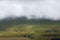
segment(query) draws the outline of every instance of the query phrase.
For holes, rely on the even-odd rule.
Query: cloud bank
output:
[[[53,19],[55,20],[60,19],[60,0],[0,0],[0,19],[3,19],[7,17],[12,17],[10,16],[15,17],[26,16],[28,18],[32,18],[33,15],[33,18],[44,18],[42,17],[46,18]]]

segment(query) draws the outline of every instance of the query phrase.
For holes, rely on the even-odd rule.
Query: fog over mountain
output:
[[[55,20],[60,19],[60,0],[0,0],[0,19],[3,19],[7,17],[17,17],[26,16],[28,18],[44,18],[42,17],[46,18],[53,19]]]

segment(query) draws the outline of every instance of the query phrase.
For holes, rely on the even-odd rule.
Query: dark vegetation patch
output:
[[[50,40],[60,40],[60,38],[53,38]]]
[[[45,34],[41,36],[46,36],[53,37],[60,36],[60,35],[56,34]]]

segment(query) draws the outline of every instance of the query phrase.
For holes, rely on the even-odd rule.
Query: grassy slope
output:
[[[0,22],[0,29],[1,31],[0,31],[0,37],[27,37],[26,35],[29,35],[29,37],[28,38],[35,39],[35,40],[49,40],[50,38],[54,38],[54,36],[41,36],[46,34],[56,34],[56,35],[60,35],[60,21],[51,21],[51,20],[40,20],[40,19],[39,20],[32,19],[32,20],[27,20],[27,19],[24,19],[24,18],[22,19],[20,18],[12,20],[11,18],[10,20],[4,20]],[[55,36],[55,37],[60,37],[60,36]],[[48,32],[47,30],[49,30]],[[55,32],[56,30],[57,32]],[[24,20],[23,20],[24,19]]]

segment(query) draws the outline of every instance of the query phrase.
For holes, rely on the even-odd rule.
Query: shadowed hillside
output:
[[[24,24],[29,25],[38,25],[51,24],[55,24],[53,25],[58,24],[59,26],[60,22],[60,21],[51,20],[47,19],[28,19],[25,17],[19,17],[15,18],[7,18],[0,21],[0,30],[3,29],[7,28],[5,27],[10,27],[16,25],[26,25]]]

